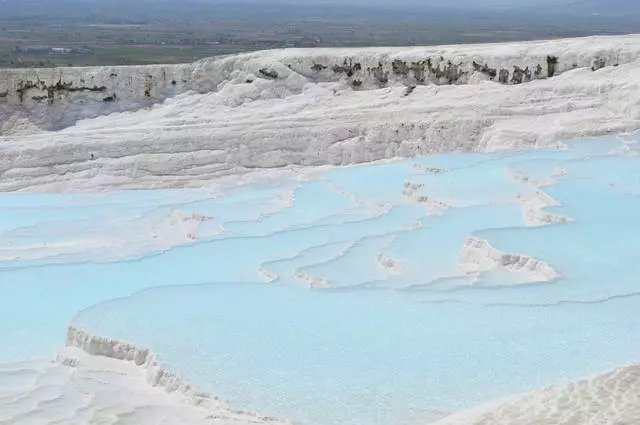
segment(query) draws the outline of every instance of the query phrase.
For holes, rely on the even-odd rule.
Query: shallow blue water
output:
[[[569,305],[551,308],[504,306],[491,308],[458,304],[419,304],[387,291],[311,292],[305,289],[265,285],[212,284],[187,288],[166,288],[148,291],[83,312],[77,321],[80,326],[157,349],[161,359],[200,388],[222,396],[233,405],[309,423],[350,425],[418,423],[431,410],[453,411],[509,394],[597,373],[624,363],[637,356],[636,334],[640,329],[635,316],[640,299],[623,299],[597,305]]]
[[[93,333],[129,341],[153,349],[167,365],[201,388],[228,400],[234,406],[316,425],[396,425],[423,422],[437,411],[454,411],[517,392],[592,375],[637,359],[636,344],[640,329],[634,313],[640,305],[637,257],[640,242],[634,235],[640,207],[640,161],[631,135],[623,142],[614,137],[571,142],[567,149],[520,152],[507,155],[449,154],[323,172],[310,181],[284,181],[228,188],[219,194],[196,190],[123,192],[95,195],[0,195],[0,336],[0,362],[51,355],[62,345],[68,320]],[[554,281],[522,284],[508,271],[488,269],[476,276],[465,276],[458,267],[458,255],[469,236],[486,240],[497,249],[545,261],[561,275]],[[532,227],[525,226],[521,200],[539,189],[561,204],[546,211],[569,216],[572,222]],[[194,235],[168,247],[150,242],[163,237],[163,223],[178,213],[178,221],[195,214],[208,217],[197,227],[180,230]],[[17,248],[43,242],[73,246],[69,253],[28,257]],[[118,246],[140,246],[132,258],[117,258]],[[100,242],[89,250],[82,249],[87,240],[121,241],[121,245]],[[450,205],[434,210],[424,199]]]

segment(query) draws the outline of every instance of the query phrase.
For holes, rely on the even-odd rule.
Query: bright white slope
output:
[[[636,364],[617,369],[608,373],[592,378],[511,397],[451,416],[436,422],[432,425],[500,425],[504,424],[535,425],[628,425],[640,423],[640,365]]]
[[[46,424],[85,425],[91,424],[110,425],[132,425],[136,424],[155,425],[248,425],[257,423],[277,425],[282,423],[229,409],[223,402],[208,398],[200,399],[177,392],[168,393],[162,388],[149,385],[146,371],[132,363],[102,356],[92,356],[77,348],[67,347],[60,352],[56,360],[35,360],[16,363],[0,364],[0,377],[2,384],[0,394],[0,424]]]
[[[0,70],[0,190],[66,191],[110,187],[167,187],[196,186],[214,177],[251,170],[298,165],[339,165],[454,150],[488,151],[549,144],[557,140],[632,130],[640,127],[640,62],[640,35],[487,45],[400,48],[281,50],[252,53],[173,66],[83,68],[51,70]]]

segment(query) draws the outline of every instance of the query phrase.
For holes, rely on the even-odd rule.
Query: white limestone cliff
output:
[[[56,191],[199,186],[213,178],[260,169],[318,165],[344,165],[396,157],[407,157],[445,151],[468,150],[488,151],[546,145],[558,140],[640,129],[640,76],[639,69],[640,36],[622,36],[469,46],[351,49],[290,49],[242,54],[183,65],[0,71],[0,191],[25,190]],[[546,71],[526,81],[513,80],[513,67],[534,69],[539,65]],[[505,85],[490,79],[485,68],[512,70]]]
[[[114,112],[136,110],[189,91],[204,93],[222,90],[227,83],[252,83],[262,79],[284,82],[282,90],[300,91],[300,84],[306,82],[318,83],[343,81],[357,89],[369,89],[402,84],[410,86],[425,84],[464,84],[487,80],[510,84],[521,84],[532,80],[549,78],[575,68],[591,68],[595,70],[609,66],[616,66],[634,61],[640,56],[640,36],[599,37],[531,42],[425,47],[334,49],[288,49],[242,54],[202,60],[193,64],[40,69],[0,69],[0,118],[4,125],[0,129],[0,135],[9,132],[18,116],[47,131],[67,127],[80,119],[94,117]]]

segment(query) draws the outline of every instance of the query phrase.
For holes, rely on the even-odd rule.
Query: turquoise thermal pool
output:
[[[640,302],[639,266],[640,160],[636,135],[573,141],[554,148],[502,154],[453,153],[346,168],[324,169],[304,178],[283,177],[210,189],[123,191],[98,194],[1,194],[0,205],[0,363],[53,355],[64,343],[68,323],[92,335],[119,340],[150,349],[165,366],[199,389],[224,399],[233,407],[312,425],[404,425],[421,423],[515,393],[587,377],[639,360],[640,323],[636,317]]]

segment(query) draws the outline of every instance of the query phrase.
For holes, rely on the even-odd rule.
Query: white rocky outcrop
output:
[[[103,356],[93,356],[75,347],[67,347],[60,350],[54,362],[48,359],[33,359],[0,364],[0,384],[2,388],[0,400],[0,422],[5,424],[72,425],[121,425],[125,423],[151,425],[241,425],[282,423],[262,419],[258,416],[232,411],[222,403],[198,403],[198,400],[177,392],[169,393],[162,388],[150,386],[145,377],[145,370],[133,363]]]
[[[0,190],[64,191],[121,188],[198,186],[216,177],[259,169],[332,164],[340,165],[458,150],[491,151],[531,146],[544,146],[557,140],[640,129],[640,62],[640,35],[484,45],[355,49],[290,49],[251,53],[170,66],[80,68],[45,70],[0,70]],[[542,75],[532,74],[530,82],[513,80],[515,67],[533,69],[542,66]],[[485,76],[484,66],[511,72],[505,84]],[[605,67],[592,72],[593,61],[604,57]]]
[[[460,273],[465,274],[477,274],[494,270],[499,270],[513,273],[518,283],[550,281],[561,276],[544,261],[535,259],[526,255],[510,253],[505,253],[492,247],[488,241],[470,236],[465,242],[459,255],[458,262],[458,268]]]
[[[548,207],[558,206],[561,204],[547,194],[540,190],[537,190],[531,194],[521,195],[516,198],[521,203],[523,210],[523,220],[527,226],[538,226],[551,224],[569,222],[573,220],[571,218],[563,215],[551,213],[544,209]]]
[[[334,49],[285,49],[208,59],[191,64],[40,69],[0,69],[0,117],[4,123],[0,135],[16,124],[11,117],[20,116],[47,130],[63,128],[80,119],[98,116],[118,111],[135,110],[188,91],[203,93],[222,90],[227,83],[255,83],[259,80],[283,81],[283,91],[308,81],[316,83],[346,81],[354,88],[367,89],[402,84],[409,86],[424,84],[464,84],[484,79],[509,84],[521,84],[532,80],[549,78],[576,68],[600,69],[632,62],[640,57],[639,36],[625,36],[510,43],[426,47]],[[266,95],[254,89],[247,97]]]
[[[67,332],[66,346],[76,348],[92,356],[103,357],[133,364],[145,371],[147,383],[152,387],[161,389],[168,393],[179,395],[182,400],[190,405],[196,406],[208,412],[207,419],[218,418],[220,423],[229,420],[237,421],[242,425],[251,423],[281,425],[289,424],[289,422],[279,420],[275,418],[263,416],[248,412],[231,409],[225,402],[214,396],[199,391],[180,376],[166,367],[158,361],[155,354],[148,349],[138,347],[132,344],[108,338],[91,335],[73,325],[69,325]],[[73,366],[80,362],[75,357],[66,355],[58,358],[58,361],[64,364]]]

